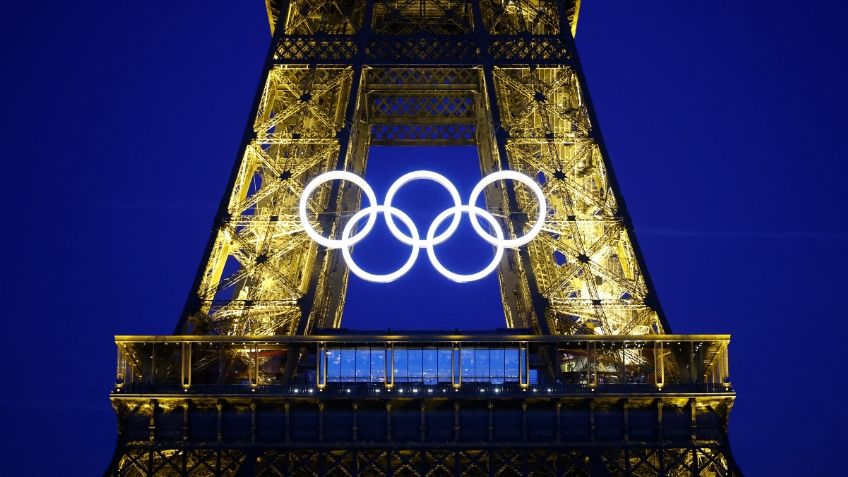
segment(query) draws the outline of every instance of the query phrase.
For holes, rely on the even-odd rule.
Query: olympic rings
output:
[[[299,217],[306,234],[319,244],[331,249],[341,249],[343,257],[351,272],[364,280],[381,283],[387,283],[398,279],[410,270],[416,261],[421,248],[425,248],[430,262],[437,271],[450,280],[461,283],[478,280],[488,275],[498,267],[506,248],[515,248],[526,244],[542,231],[547,211],[547,206],[543,191],[535,181],[526,175],[513,171],[498,171],[485,177],[473,188],[468,204],[463,205],[456,187],[445,177],[435,172],[420,170],[402,175],[390,186],[383,205],[379,205],[373,191],[364,179],[348,171],[330,171],[320,175],[307,184],[299,201]],[[485,209],[476,206],[476,202],[485,187],[499,180],[515,180],[529,187],[539,202],[539,214],[529,231],[523,236],[513,239],[505,239],[503,230],[495,217]],[[319,234],[309,222],[307,213],[308,199],[319,185],[334,180],[343,180],[352,182],[360,188],[368,199],[369,205],[354,214],[343,228],[340,239],[327,238]],[[467,213],[474,229],[484,240],[495,246],[495,253],[491,262],[480,271],[470,274],[458,274],[446,268],[436,257],[434,247],[450,238],[457,229],[463,213]],[[372,274],[359,267],[352,258],[350,247],[364,239],[374,226],[377,217],[381,212],[384,216],[389,229],[393,236],[401,242],[412,247],[409,257],[399,269],[387,274]],[[429,226],[426,237],[422,239],[416,226],[407,214],[392,206],[393,199],[403,186],[414,180],[429,180],[442,185],[451,196],[454,205],[440,213]],[[479,224],[478,216],[482,216],[495,232],[494,237]],[[352,235],[355,225],[367,215],[367,222],[357,233]],[[438,227],[452,215],[451,221],[446,230],[437,235]],[[408,228],[409,236],[400,230],[395,222],[395,216]]]

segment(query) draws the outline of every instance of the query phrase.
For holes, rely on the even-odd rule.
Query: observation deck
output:
[[[344,333],[337,330],[319,331],[316,336],[254,337],[214,336],[117,336],[118,368],[113,397],[154,394],[169,395],[217,394],[274,395],[349,395],[387,398],[414,395],[534,395],[557,396],[624,394],[666,395],[715,394],[733,396],[728,369],[729,335],[566,336],[544,336],[511,333],[443,334]]]
[[[225,469],[244,467],[249,474],[270,467],[282,475],[335,475],[338,468],[348,469],[348,475],[407,475],[403,469],[427,476],[427,469],[443,466],[448,475],[489,475],[485,469],[511,468],[516,476],[535,468],[542,475],[588,475],[618,464],[657,473],[683,466],[696,474],[711,463],[735,470],[735,463],[722,460],[727,453],[727,422],[735,395],[728,376],[728,335],[542,336],[514,329],[489,333],[361,333],[319,329],[315,335],[267,337],[205,336],[117,336],[117,376],[111,399],[118,416],[119,448],[113,460],[138,469],[190,469],[199,458],[213,458]]]

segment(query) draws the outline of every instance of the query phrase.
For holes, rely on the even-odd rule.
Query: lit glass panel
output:
[[[461,349],[461,364],[462,382],[475,382],[474,375],[475,368],[474,363],[474,349]]]
[[[475,376],[479,382],[488,382],[490,377],[489,362],[489,348],[475,349]]]
[[[504,352],[504,380],[507,382],[518,382],[519,358],[519,351],[516,349],[506,349]]]
[[[408,378],[409,382],[423,382],[422,371],[422,349],[418,349],[408,349],[407,356]]]
[[[423,382],[426,384],[436,384],[437,366],[437,351],[435,348],[423,349],[422,358]]]
[[[397,382],[408,382],[407,350],[403,348],[395,348],[394,353],[394,380]]]
[[[356,349],[341,349],[340,380],[343,382],[351,382],[355,381],[356,361]]]
[[[385,382],[386,372],[386,351],[382,348],[372,348],[370,354],[371,361],[370,362],[370,382]]]
[[[356,351],[356,381],[365,382],[369,380],[370,372],[370,348],[358,348]]]
[[[327,365],[326,374],[328,381],[339,381],[341,369],[341,354],[338,350],[334,349],[326,351],[326,361]]]
[[[452,355],[453,351],[450,349],[439,349],[437,358],[438,360],[437,382],[451,382],[452,373],[451,372]]]
[[[499,384],[504,382],[505,369],[504,362],[505,350],[500,348],[495,349],[491,349],[489,355],[490,382]]]

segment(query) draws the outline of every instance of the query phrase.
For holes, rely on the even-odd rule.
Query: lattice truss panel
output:
[[[314,35],[318,34],[333,35],[350,35],[356,33],[362,24],[366,0],[296,0],[291,2],[285,30],[286,35]]]
[[[440,35],[448,35],[470,33],[473,27],[472,15],[470,2],[463,0],[375,0],[372,30],[377,34],[409,35],[424,32]]]
[[[493,448],[489,449],[397,449],[323,450],[301,449],[260,451],[251,463],[252,475],[267,477],[300,476],[307,477],[397,475],[414,477],[453,476],[473,477],[502,476],[589,476],[601,472],[605,475],[650,477],[660,475],[671,477],[706,476],[724,477],[732,474],[722,450],[709,447],[683,448],[634,448],[624,449],[566,449],[562,450]],[[158,476],[236,476],[246,464],[246,452],[237,450],[193,449],[148,449],[141,447],[128,449],[120,459],[116,475],[129,477]]]
[[[662,332],[657,313],[644,303],[648,290],[613,190],[609,182],[602,153],[591,136],[592,126],[582,97],[578,76],[568,67],[540,68],[495,68],[493,74],[502,127],[508,132],[506,147],[510,167],[537,179],[544,190],[548,203],[546,231],[528,245],[533,270],[539,291],[548,301],[547,319],[553,334],[593,333],[598,334],[649,334]],[[515,194],[520,208],[529,214],[535,214],[535,200],[526,188],[518,187]]]
[[[558,9],[555,0],[481,0],[480,5],[484,25],[489,33],[493,35],[507,35],[528,34],[537,35],[555,35],[560,34]]]
[[[446,144],[451,145],[474,144],[480,108],[478,98],[480,87],[479,70],[470,68],[370,68],[366,70],[365,97],[365,120],[370,126],[370,145],[409,145],[424,144],[429,145]]]
[[[473,27],[471,2],[464,0],[374,0],[373,30],[378,33],[407,35],[423,32],[442,34],[456,34],[469,32]],[[496,35],[530,33],[536,35],[555,35],[560,33],[557,6],[555,0],[481,0],[480,4],[484,25],[490,33]],[[288,9],[289,21],[285,33],[293,35],[311,35],[317,33],[341,35],[356,33],[361,23],[366,0],[292,0]],[[279,16],[282,2],[278,0],[266,0],[272,31]],[[566,1],[565,15],[569,24],[576,27],[576,17],[580,1]]]
[[[214,243],[197,291],[199,302],[197,309],[190,317],[194,333],[257,335],[293,334],[301,314],[298,301],[306,292],[316,260],[316,246],[303,232],[297,214],[297,203],[306,182],[319,173],[336,168],[340,148],[337,132],[343,128],[343,110],[349,96],[352,68],[314,68],[277,66],[270,70],[253,127],[255,137],[247,147],[235,178],[225,216],[220,220],[215,234]],[[309,205],[316,216],[324,211],[331,195],[328,187],[313,194]]]

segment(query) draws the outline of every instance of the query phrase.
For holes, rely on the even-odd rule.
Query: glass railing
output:
[[[295,337],[162,336],[117,336],[118,358],[115,393],[264,393],[305,394],[326,392],[352,394],[410,393],[423,395],[455,392],[484,394],[606,392],[725,392],[731,391],[728,364],[728,335],[592,336],[539,336],[510,334],[444,335],[322,335]]]

